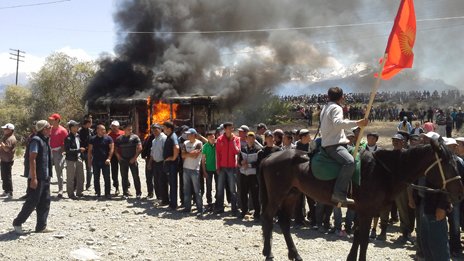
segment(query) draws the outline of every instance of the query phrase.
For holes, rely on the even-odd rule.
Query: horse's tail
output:
[[[264,174],[264,171],[263,171],[265,164],[262,162],[259,167],[258,177],[259,187],[259,194],[261,206],[261,216],[263,213],[263,211],[266,206],[267,206],[268,202],[268,198],[267,191]]]

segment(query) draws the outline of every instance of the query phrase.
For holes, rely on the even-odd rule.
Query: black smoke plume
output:
[[[116,58],[101,57],[100,69],[87,90],[84,100],[95,100],[101,97],[124,97],[153,95],[157,97],[200,94],[222,96],[225,105],[231,107],[238,104],[252,102],[290,80],[298,73],[304,76],[307,71],[336,67],[350,56],[352,61],[374,63],[381,57],[391,28],[390,24],[298,30],[271,30],[255,32],[227,32],[239,30],[287,28],[313,26],[393,21],[400,1],[342,0],[200,0],[126,0],[117,2],[117,11],[114,16],[118,34],[118,43],[115,48]],[[429,61],[432,65],[436,49],[426,47],[426,43],[438,43],[444,36],[433,28],[444,24],[420,23],[416,49],[417,67],[427,72],[434,68],[425,66]],[[418,18],[436,17],[454,15],[464,7],[464,0],[436,1],[416,1],[416,13]],[[459,56],[463,48],[460,44],[457,48],[448,48],[441,57]],[[446,37],[464,38],[451,32],[444,33]],[[448,59],[446,66],[452,66]],[[420,32],[425,28],[431,31]]]

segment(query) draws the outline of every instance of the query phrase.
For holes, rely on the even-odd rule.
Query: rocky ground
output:
[[[12,222],[23,204],[18,198],[23,195],[26,185],[26,179],[22,177],[23,163],[21,159],[16,159],[14,166],[14,198],[10,200],[1,199],[0,232],[0,260],[89,260],[93,259],[102,260],[264,260],[261,254],[262,248],[261,226],[251,219],[240,220],[230,215],[227,208],[226,213],[218,216],[209,213],[201,220],[192,215],[169,210],[165,207],[156,207],[154,202],[143,199],[138,201],[134,198],[124,199],[115,196],[112,200],[96,199],[91,190],[85,192],[85,198],[77,201],[65,198],[57,199],[57,183],[52,184],[52,200],[49,218],[49,227],[57,230],[51,233],[41,234],[31,232],[35,225],[35,212],[23,226],[28,233],[19,237],[13,231]],[[339,237],[333,234],[325,235],[306,227],[298,229],[292,228],[292,234],[301,255],[305,260],[344,260],[351,246],[351,239]],[[395,241],[398,237],[397,226],[390,229],[386,243],[373,240],[369,245],[368,260],[411,260],[415,252],[412,245],[402,246]],[[276,260],[287,260],[286,246],[282,235],[276,225],[274,236],[273,247]],[[143,161],[139,159],[144,196],[146,195]]]

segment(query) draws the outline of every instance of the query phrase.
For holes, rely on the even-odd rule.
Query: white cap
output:
[[[119,127],[120,125],[119,121],[112,121],[111,124],[111,126],[115,126]]]
[[[14,130],[15,128],[15,126],[13,124],[9,123],[8,123],[0,128],[5,129]]]
[[[433,140],[439,140],[437,139],[441,136],[438,133],[434,132],[430,131],[432,132],[423,133],[422,135],[423,135]]]
[[[455,140],[460,142],[464,142],[464,137],[459,137],[455,138]]]
[[[443,138],[444,140],[444,144],[448,146],[449,145],[458,145],[455,139],[453,138],[448,138],[447,137]]]

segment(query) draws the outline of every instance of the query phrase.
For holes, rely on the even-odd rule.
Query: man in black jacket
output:
[[[92,167],[88,165],[87,158],[88,160],[88,146],[90,138],[95,135],[93,129],[91,129],[92,123],[92,122],[91,118],[87,118],[83,120],[81,127],[78,132],[81,144],[81,147],[85,148],[85,152],[81,152],[82,157],[86,164],[86,190],[90,189],[91,183],[91,179],[93,174],[92,171]]]
[[[152,200],[154,197],[154,190],[156,194],[157,192],[157,198],[160,198],[159,192],[154,189],[158,187],[157,184],[158,183],[154,176],[154,171],[152,171],[150,159],[151,155],[150,156],[151,151],[152,143],[155,137],[154,132],[156,125],[157,124],[153,124],[151,127],[150,131],[150,135],[145,138],[142,145],[142,149],[141,156],[145,161],[145,172],[147,187],[147,194],[148,192],[147,200]]]
[[[66,182],[68,198],[72,199],[76,199],[78,197],[82,197],[84,182],[84,174],[83,165],[82,154],[86,149],[82,146],[78,132],[79,124],[78,122],[72,120],[68,122],[68,127],[70,132],[64,141],[66,165],[66,170],[67,178]],[[74,193],[74,190],[76,190],[77,197]]]

